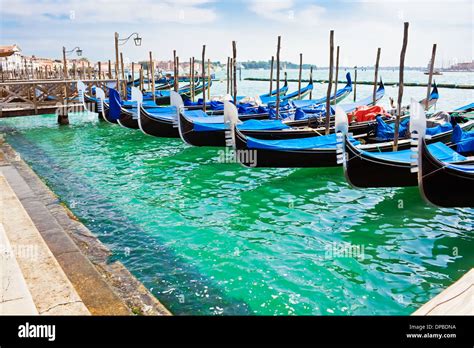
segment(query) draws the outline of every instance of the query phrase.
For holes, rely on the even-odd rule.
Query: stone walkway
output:
[[[2,254],[1,278],[2,282],[0,298],[0,314],[37,314],[60,315],[86,315],[90,314],[88,310],[46,244],[3,175],[0,175],[0,220],[1,244],[5,250]]]
[[[414,315],[474,315],[474,268],[473,268],[457,281],[421,307],[412,314]]]
[[[134,314],[151,315],[169,315],[171,314],[119,261],[109,262],[110,251],[81,223],[70,212],[9,146],[0,142],[0,249],[2,253],[0,274],[2,283],[0,289],[0,314],[57,314],[130,315]],[[16,291],[10,286],[14,283]],[[13,296],[14,292],[22,295]]]

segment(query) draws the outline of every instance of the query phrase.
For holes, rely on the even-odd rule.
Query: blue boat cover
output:
[[[151,100],[147,100],[142,102],[142,106],[145,108],[157,108],[161,106],[159,106]],[[137,106],[137,102],[135,101],[122,101],[121,105],[122,104],[125,107],[135,107]]]
[[[276,95],[278,90],[276,89],[270,93],[266,93],[259,96],[261,98],[265,98],[271,96]],[[281,88],[280,89],[280,95],[284,95],[286,94],[288,90],[288,86],[286,85],[285,85]]]
[[[326,113],[326,109],[325,105],[321,104],[305,108],[300,108],[296,109],[294,120],[301,120],[313,118],[318,117],[325,117]],[[335,115],[335,111],[334,111],[333,107],[330,107],[331,115]]]
[[[327,101],[327,96],[321,98],[317,99],[303,100],[293,100],[292,102],[294,106],[298,108],[302,108],[316,105],[323,104]],[[346,75],[347,82],[345,86],[342,88],[336,91],[336,99],[338,99],[343,96],[343,95],[348,94],[352,91],[352,85],[351,76],[349,72]],[[334,94],[332,94],[330,98],[331,101],[334,100]],[[384,94],[384,89],[383,92]]]
[[[470,103],[470,104],[465,105],[454,110],[455,111],[467,111],[471,109],[474,109],[474,103]]]
[[[111,88],[109,90],[109,107],[110,107],[109,111],[108,118],[112,120],[117,120],[120,118],[121,110],[121,99],[120,95],[115,89]]]
[[[465,157],[459,154],[443,143],[438,142],[428,145],[428,149],[433,156],[439,160],[445,162],[451,162],[462,161],[466,159]],[[363,154],[369,157],[386,160],[399,162],[408,164],[412,161],[411,156],[414,152],[410,149],[405,150],[385,152],[376,152],[362,151]]]
[[[223,110],[224,108],[224,103],[220,101],[214,100],[210,101],[206,101],[206,108],[210,110]],[[184,105],[187,106],[202,106],[204,103],[202,98],[199,98],[197,102],[193,102],[189,99],[185,99],[184,101]],[[237,96],[237,101],[239,101],[247,97],[243,96]],[[233,100],[230,100],[231,103],[233,103]]]
[[[453,130],[453,127],[451,123],[447,122],[445,123],[434,127],[428,128],[426,130],[426,134],[431,136],[445,132]]]
[[[308,92],[313,89],[313,84],[311,81],[306,87],[302,88],[301,88],[298,93],[298,90],[289,94],[284,95],[280,95],[280,99],[281,101],[285,101],[298,97],[298,94],[302,95]],[[273,104],[277,101],[277,97],[278,96],[275,95],[271,96],[261,96],[260,98],[263,104]]]
[[[337,139],[336,134],[332,134],[326,135],[305,138],[276,140],[268,140],[258,139],[251,137],[247,137],[247,147],[250,149],[260,149],[280,151],[305,150],[306,149],[335,149],[337,144]],[[350,140],[354,145],[358,145],[360,143],[351,137]]]
[[[395,123],[388,124],[383,120],[381,116],[376,117],[377,124],[376,137],[382,140],[393,140],[394,138]],[[426,134],[431,136],[439,134],[445,132],[450,131],[454,128],[452,126],[448,121],[446,123],[429,128],[426,129]],[[399,137],[406,137],[409,127],[409,117],[400,122],[399,133]]]
[[[457,124],[454,128],[452,136],[452,142],[456,144],[457,144],[457,151],[463,153],[474,152],[474,131],[463,131],[461,127]]]
[[[364,106],[372,106],[373,104],[373,96],[371,95],[367,97],[352,103],[345,104],[341,104],[340,107],[347,113],[354,112],[357,107]],[[379,87],[376,92],[376,101],[377,101],[383,98],[385,93],[385,89],[383,84],[381,83]]]
[[[279,130],[291,128],[280,120],[259,120],[251,119],[253,120],[248,120],[237,126],[238,129],[243,130]]]
[[[177,111],[175,106],[164,106],[166,107],[162,107],[147,109],[147,111],[148,115],[152,117],[163,118],[169,119],[171,120],[175,118],[176,114]]]
[[[474,152],[474,137],[471,137],[457,144],[457,151],[463,153],[470,153]]]
[[[279,113],[279,117],[283,119],[289,118],[293,116],[294,114],[294,110],[291,104],[287,101],[285,101],[280,104]],[[269,119],[276,119],[276,107],[274,106],[268,108]]]
[[[432,91],[430,95],[429,100],[435,100],[439,99],[439,94],[438,89],[436,84],[435,82],[432,90]]]
[[[474,173],[474,165],[467,165],[469,164],[463,165],[451,165],[453,164],[447,166],[447,167],[461,171],[465,172]]]
[[[252,104],[248,103],[243,103],[238,105],[238,111],[239,115],[250,115],[255,114],[268,113],[269,111],[268,107],[262,106],[256,106]]]
[[[191,118],[202,117],[207,118],[211,117],[208,114],[201,109],[197,109],[199,110],[184,110],[183,113],[186,117]],[[224,120],[223,116],[217,116],[219,117],[223,120],[220,122],[224,122]]]
[[[194,120],[193,121],[193,130],[197,132],[198,132],[221,131],[227,129],[227,128],[226,124],[222,123],[214,123],[202,122]]]
[[[393,140],[395,131],[395,123],[388,124],[383,120],[381,116],[377,116],[376,119],[377,123],[376,130],[376,138],[383,140]],[[408,129],[409,119],[407,118],[400,122],[399,131],[399,137],[405,137],[407,133]]]

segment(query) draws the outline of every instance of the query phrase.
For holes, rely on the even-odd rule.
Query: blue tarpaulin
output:
[[[462,161],[466,159],[465,157],[459,154],[443,143],[438,142],[428,145],[428,149],[433,156],[439,160],[445,162],[451,162]],[[375,158],[404,163],[409,163],[412,161],[411,157],[414,152],[410,149],[405,150],[396,151],[380,152],[375,152],[363,151],[364,155]]]
[[[176,107],[172,106],[167,106],[165,107],[161,107],[157,108],[147,109],[147,112],[149,116],[159,118],[163,118],[171,120],[175,118],[177,112]]]
[[[268,140],[258,139],[251,137],[247,137],[247,144],[248,148],[253,149],[261,149],[281,151],[292,150],[318,149],[327,149],[336,148],[337,143],[337,139],[336,134],[331,134],[329,135],[325,135],[306,138],[291,139],[279,140]],[[360,143],[352,138],[349,140],[356,145]]]
[[[461,127],[457,124],[454,128],[452,138],[452,142],[456,144],[457,144],[457,151],[463,153],[474,152],[474,131],[463,131]]]
[[[278,130],[291,128],[289,126],[285,124],[280,120],[248,120],[237,126],[239,130]]]
[[[111,88],[109,91],[109,107],[110,107],[109,111],[108,118],[112,120],[117,120],[120,118],[121,110],[121,99],[120,95],[116,90]]]
[[[394,140],[395,125],[394,123],[388,124],[383,120],[381,116],[377,116],[376,119],[377,123],[376,132],[376,138],[383,140]],[[399,137],[401,138],[406,136],[408,128],[409,118],[401,121],[399,128]]]

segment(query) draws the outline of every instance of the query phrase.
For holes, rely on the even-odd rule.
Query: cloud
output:
[[[114,57],[113,36],[115,30],[122,36],[138,31],[143,38],[142,47],[135,47],[132,42],[122,47],[124,55],[134,59],[146,59],[149,49],[158,59],[169,59],[172,55],[172,49],[176,49],[182,60],[201,54],[202,45],[206,43],[206,56],[224,61],[232,54],[231,41],[236,39],[238,48],[238,60],[250,60],[269,59],[275,52],[277,34],[282,36],[281,58],[297,62],[301,51],[304,62],[324,66],[328,64],[329,30],[335,29],[335,44],[341,46],[341,63],[349,66],[374,65],[377,47],[382,47],[381,66],[398,66],[401,46],[404,20],[410,21],[409,38],[406,64],[412,66],[425,66],[429,59],[432,43],[438,43],[436,63],[440,65],[454,58],[461,62],[473,57],[473,24],[471,17],[473,5],[471,1],[428,2],[424,1],[382,1],[360,2],[325,1],[323,8],[320,1],[308,0],[285,0],[263,1],[249,0],[217,2],[206,0],[164,0],[160,1],[140,0],[134,2],[94,0],[71,0],[65,5],[62,1],[0,0],[2,8],[0,16],[2,42],[19,44],[26,54],[42,56],[60,57],[62,45],[68,47],[80,46],[84,51],[84,55],[92,59],[106,59]],[[71,10],[75,11],[75,19],[71,20],[69,16]],[[288,11],[295,11],[293,20],[288,15]],[[180,10],[185,12],[180,19]]]
[[[66,20],[79,21],[83,23],[136,23],[141,22],[156,23],[177,22],[191,24],[210,23],[216,20],[217,16],[215,9],[209,6],[215,1],[209,0],[163,0],[158,2],[151,0],[124,1],[120,0],[75,0],[60,2],[53,0],[2,0],[3,4],[2,9],[3,15],[17,19],[36,20]]]
[[[291,23],[299,25],[316,25],[326,12],[324,7],[314,4],[300,4],[293,0],[248,0],[247,4],[250,11],[265,19],[275,21],[286,23]]]

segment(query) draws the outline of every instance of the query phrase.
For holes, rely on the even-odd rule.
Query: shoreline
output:
[[[48,247],[90,313],[94,315],[172,315],[170,311],[119,261],[108,262],[111,251],[98,240],[89,229],[78,220],[74,215],[58,198],[26,163],[21,159],[10,145],[4,141],[0,139],[0,174],[4,177]]]

